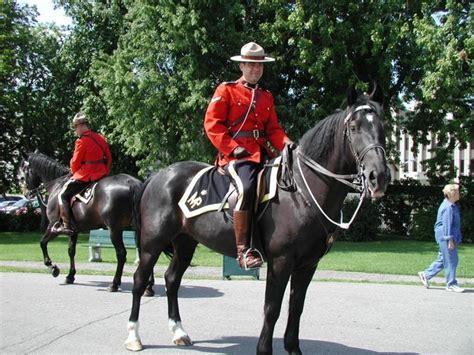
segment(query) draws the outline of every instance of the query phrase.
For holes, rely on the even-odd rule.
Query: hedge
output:
[[[364,201],[354,221],[348,230],[341,230],[338,236],[339,240],[359,242],[375,240],[382,224],[382,220],[381,215],[376,205],[369,200],[364,200]],[[343,222],[348,222],[353,215],[359,203],[359,198],[348,198],[344,203],[343,211],[345,217]]]
[[[444,185],[434,186],[421,185],[418,181],[410,179],[399,181],[395,181],[388,188],[385,196],[375,202],[386,226],[387,232],[399,235],[404,235],[411,239],[422,240],[433,240],[434,236],[434,224],[436,220],[438,208],[444,198],[442,191]],[[460,201],[461,217],[461,227],[464,242],[472,243],[474,238],[474,179],[471,177],[461,177],[459,182],[461,187],[461,197]]]
[[[17,216],[8,214],[0,213],[0,231],[24,232],[25,231],[40,231],[41,219],[41,215],[35,213],[31,208],[25,213]]]

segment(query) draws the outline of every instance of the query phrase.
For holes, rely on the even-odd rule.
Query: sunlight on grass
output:
[[[433,242],[424,242],[404,240],[384,240],[380,241],[355,243],[349,242],[336,242],[331,251],[320,261],[318,269],[323,270],[348,271],[374,273],[409,275],[415,275],[419,271],[425,269],[437,257],[437,245]],[[19,233],[1,232],[0,237],[0,260],[17,261],[30,261],[43,262],[41,249],[39,244],[41,236],[39,233]],[[461,278],[474,278],[474,244],[462,244],[459,249],[460,263],[456,275]],[[199,244],[191,265],[198,266],[209,266],[222,267],[222,256]],[[68,262],[68,237],[60,236],[48,244],[49,254],[54,262]],[[76,257],[76,263],[88,263],[88,234],[81,234],[78,241]],[[103,248],[102,253],[103,262],[116,263],[115,249],[111,248]],[[128,248],[128,264],[133,264],[135,257],[135,250]],[[162,255],[157,264],[165,265],[169,263],[168,257]]]

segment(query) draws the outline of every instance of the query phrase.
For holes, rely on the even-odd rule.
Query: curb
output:
[[[312,281],[336,281],[359,282],[390,283],[412,283],[421,284],[417,275],[403,275],[383,274],[322,270],[317,270]],[[222,267],[212,267],[190,266],[186,271],[183,278],[218,279],[223,279],[223,272]],[[79,276],[82,270],[86,270],[90,272],[109,274],[114,272],[116,267],[116,263],[106,263],[93,262],[89,263],[79,263],[75,265]],[[0,261],[0,267],[33,269],[47,273],[47,269],[42,262],[20,261]],[[130,264],[126,264],[124,268],[124,274],[128,274],[133,275],[136,269],[136,265]],[[460,285],[474,285],[474,278],[458,278]],[[162,275],[165,273],[167,266],[158,264],[155,268],[155,273]],[[444,285],[445,279],[441,277],[436,277],[429,281],[434,284]],[[63,274],[69,269],[69,263],[57,263]],[[265,266],[260,271],[260,280],[265,280],[267,270]],[[236,279],[243,278],[237,276]],[[248,279],[250,277],[243,277]]]

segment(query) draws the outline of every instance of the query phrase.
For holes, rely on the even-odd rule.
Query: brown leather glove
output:
[[[296,149],[297,145],[297,144],[290,140],[289,139],[286,143],[285,141],[285,146],[288,146],[289,150],[291,151],[295,149]]]
[[[249,156],[250,154],[246,149],[240,146],[237,146],[233,151],[233,153],[232,153],[235,158],[240,159]]]

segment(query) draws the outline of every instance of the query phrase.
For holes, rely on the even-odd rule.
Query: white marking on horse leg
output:
[[[125,342],[125,346],[127,350],[134,351],[141,351],[143,348],[140,338],[139,333],[139,322],[133,322],[129,321],[127,325],[128,337],[126,341]]]
[[[192,345],[192,342],[189,336],[184,330],[180,321],[177,322],[171,319],[169,319],[169,328],[170,330],[173,334],[173,342],[175,345],[184,346],[188,346]]]

